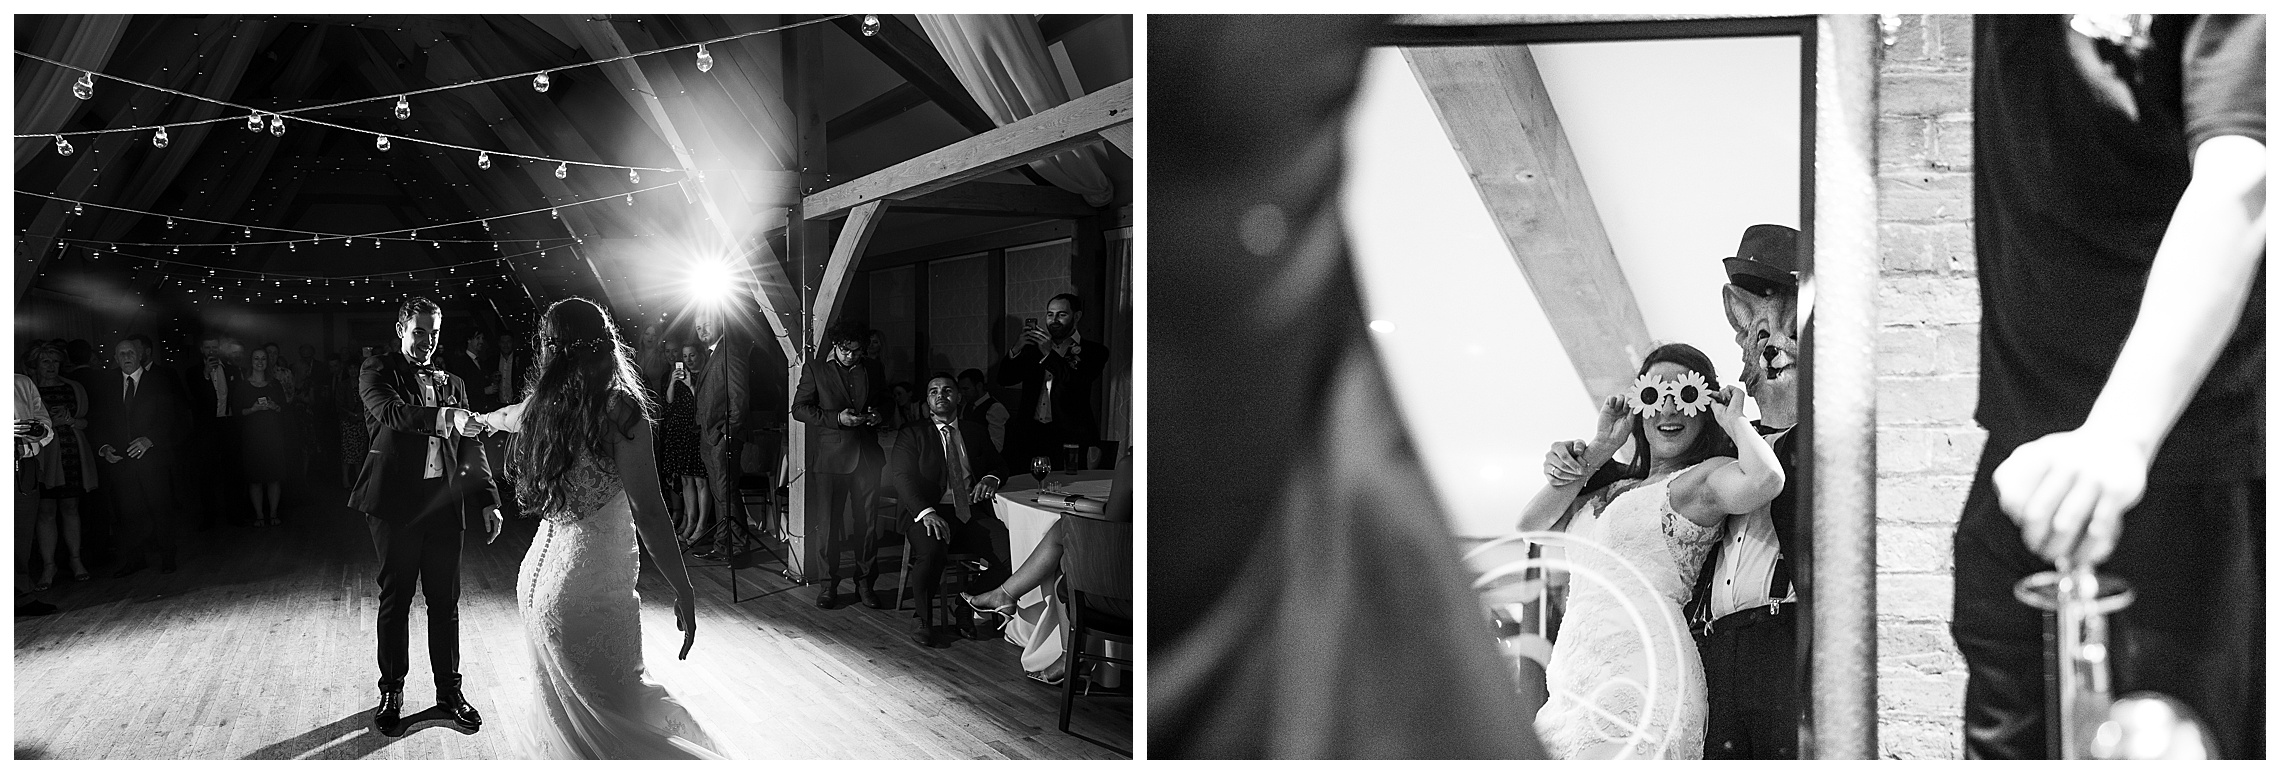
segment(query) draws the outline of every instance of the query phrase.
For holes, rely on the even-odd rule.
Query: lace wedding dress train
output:
[[[1601,551],[1580,547],[1567,549],[1568,559],[1578,567],[1570,583],[1570,596],[1546,672],[1550,696],[1534,722],[1547,750],[1557,758],[1604,757],[1701,759],[1707,712],[1706,684],[1698,650],[1686,630],[1681,609],[1720,530],[1698,526],[1671,509],[1667,488],[1676,473],[1625,491],[1597,511],[1579,510],[1569,532],[1605,547],[1638,568],[1650,586]],[[1634,610],[1644,619],[1645,639],[1630,613]],[[1627,746],[1637,729],[1636,746]]]
[[[631,508],[619,480],[588,458],[571,471],[572,513],[545,514],[518,573],[517,600],[532,661],[541,717],[515,727],[525,757],[547,759],[720,759],[729,756],[666,689],[646,679],[636,583],[639,571],[638,543]]]

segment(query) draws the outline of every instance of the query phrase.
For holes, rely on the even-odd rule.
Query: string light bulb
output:
[[[560,162],[553,175],[558,179],[566,179],[567,173],[567,162]]]
[[[72,215],[76,216],[83,215],[84,212],[81,204],[75,201],[72,210]]]
[[[629,193],[625,197],[625,201],[628,206],[632,206],[634,202],[633,194]]]
[[[551,85],[551,81],[548,72],[541,72],[533,80],[533,88],[540,93],[544,93],[548,91]]]
[[[258,133],[265,128],[265,122],[261,113],[257,111],[249,114],[247,127],[250,131]]]
[[[161,126],[157,128],[152,140],[154,147],[162,149],[166,148],[170,143],[170,138],[166,127]]]
[[[487,151],[480,151],[477,162],[479,169],[486,170],[491,169],[492,163],[489,155]]]
[[[397,120],[408,120],[411,115],[411,106],[406,95],[400,95],[394,107],[394,115]]]
[[[175,227],[176,223],[174,218],[170,216],[166,220],[165,227],[172,230]]]
[[[92,99],[94,84],[91,72],[83,72],[82,76],[72,85],[72,92],[75,97],[82,100]]]
[[[60,134],[55,136],[55,147],[58,154],[62,156],[70,156],[74,151],[74,146]]]
[[[874,37],[879,34],[881,27],[880,21],[876,15],[866,14],[863,19],[861,30],[862,35],[869,37]]]
[[[636,185],[640,184],[640,178],[638,170],[629,169],[628,174],[630,183]]]
[[[698,68],[700,72],[708,72],[712,69],[714,62],[712,55],[704,44],[699,44],[698,46],[696,59]]]
[[[560,220],[559,212],[559,208],[550,208],[550,214],[554,220]]]
[[[487,233],[491,230],[487,219],[481,221],[481,225]]]
[[[390,150],[392,146],[389,136],[379,134],[376,138],[376,148],[380,151],[385,152]]]

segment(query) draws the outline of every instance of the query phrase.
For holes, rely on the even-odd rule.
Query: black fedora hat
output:
[[[1799,231],[1788,227],[1770,224],[1757,224],[1747,228],[1733,257],[1722,259],[1731,282],[1753,292],[1764,293],[1777,286],[1794,287],[1798,284],[1797,269],[1797,244]]]

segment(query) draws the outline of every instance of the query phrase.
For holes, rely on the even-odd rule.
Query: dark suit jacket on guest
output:
[[[989,438],[987,424],[961,419],[956,426],[962,441],[970,470],[966,481],[949,482],[949,469],[937,423],[929,416],[898,429],[893,453],[888,465],[887,478],[903,512],[903,524],[927,508],[934,508],[942,518],[956,521],[949,487],[955,485],[968,490],[985,476],[994,475],[1002,482],[1010,478],[1011,472]],[[972,504],[977,515],[989,512],[986,501]]]
[[[208,428],[214,423],[217,397],[213,383],[209,378],[204,362],[200,361],[184,375],[188,386],[188,409],[193,419],[193,426],[201,430]],[[225,361],[222,365],[226,387],[233,395],[243,386],[238,368]],[[235,411],[229,411],[226,416],[235,416]]]
[[[840,424],[838,413],[847,408],[861,414],[876,406],[886,418],[893,415],[884,386],[871,379],[869,369],[859,361],[851,368],[827,359],[816,359],[804,369],[793,400],[792,413],[798,421],[823,428],[819,436],[813,470],[822,473],[844,474],[856,472],[862,462],[878,462],[882,455],[876,430],[867,426],[848,427]]]
[[[467,397],[468,403],[460,404],[477,411],[492,411],[504,405],[496,395],[486,395],[481,392],[484,388],[492,386],[495,361],[493,357],[472,358],[462,349],[446,353],[437,353],[432,359],[439,361],[444,369],[455,375],[468,391]]]
[[[443,444],[443,478],[431,482],[423,477],[429,439],[437,436],[438,408],[422,406],[417,371],[402,353],[392,352],[366,359],[361,367],[359,385],[370,443],[349,502],[351,508],[386,521],[407,524],[433,517],[450,518],[462,529],[483,529],[482,509],[498,505],[499,499],[481,443],[476,438],[446,437]],[[453,374],[437,371],[447,382],[437,393],[443,407],[469,407],[466,384]]]
[[[1110,358],[1109,346],[1091,339],[1081,339],[1073,357],[1065,357],[1048,350],[1041,352],[1036,345],[1025,346],[1017,355],[1003,362],[1000,371],[1001,384],[1021,386],[1021,401],[1008,406],[1016,423],[1034,423],[1038,403],[1043,392],[1047,373],[1054,378],[1052,407],[1053,425],[1081,438],[1098,438],[1099,433],[1092,405],[1094,386]]]
[[[89,439],[97,449],[109,444],[122,458],[120,466],[134,466],[162,470],[182,452],[190,430],[191,414],[178,383],[171,375],[153,367],[146,367],[133,401],[123,401],[125,375],[114,368],[101,369],[88,386],[93,409],[89,415],[92,432]],[[138,437],[148,438],[154,446],[139,460],[126,456],[130,444]]]
[[[742,439],[749,395],[747,350],[741,338],[725,335],[712,350],[697,383],[695,419],[700,431],[701,449],[706,454],[725,453],[731,439]]]

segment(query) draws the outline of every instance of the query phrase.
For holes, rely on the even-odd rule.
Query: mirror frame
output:
[[[1876,759],[1875,363],[1878,268],[1874,150],[1876,19],[1873,15],[1769,16],[1706,15],[1510,15],[1396,15],[1376,45],[1405,47],[1513,45],[1670,39],[1799,36],[1802,109],[1800,115],[1800,336],[1802,464],[1794,485],[1811,514],[1798,525],[1810,549],[1795,557],[1798,575],[1810,579],[1798,590],[1807,623],[1800,631],[1800,759]]]

